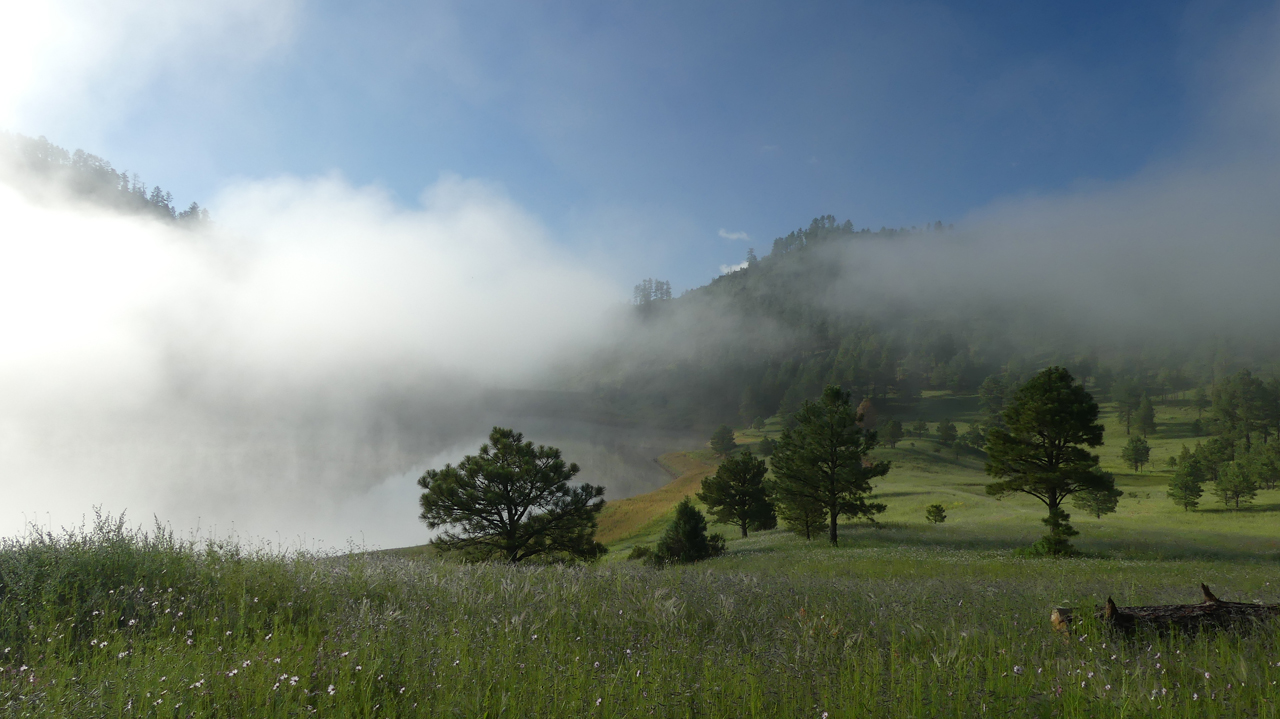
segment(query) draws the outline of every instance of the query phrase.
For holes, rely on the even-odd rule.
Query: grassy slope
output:
[[[1199,512],[1183,512],[1164,496],[1171,473],[1164,462],[1184,444],[1195,444],[1189,430],[1196,411],[1175,402],[1157,408],[1158,432],[1149,438],[1153,462],[1138,474],[1122,464],[1119,453],[1128,437],[1112,411],[1104,411],[1105,445],[1098,450],[1105,469],[1114,473],[1124,495],[1116,513],[1097,519],[1069,506],[1075,526],[1082,532],[1076,544],[1086,552],[1121,557],[1168,558],[1235,558],[1280,557],[1280,541],[1275,530],[1280,491],[1262,491],[1252,509],[1236,512],[1214,506],[1207,492]],[[859,523],[841,530],[850,543],[860,546],[931,546],[976,549],[1007,549],[1026,545],[1042,532],[1043,505],[1029,497],[1018,496],[997,500],[986,495],[982,458],[974,453],[956,453],[929,438],[908,438],[895,447],[878,449],[877,456],[892,461],[894,469],[877,484],[877,494],[888,506],[876,530]],[[707,449],[692,453],[673,453],[662,458],[678,479],[656,492],[612,503],[601,517],[600,539],[611,547],[611,560],[619,560],[636,544],[652,544],[670,520],[676,503],[699,490],[701,479],[714,471],[714,458]],[[962,425],[973,419],[976,400],[939,394],[927,397],[902,416],[932,418],[946,415]],[[730,540],[730,553],[749,546],[752,552],[792,549],[793,540],[781,529],[742,541],[733,527],[713,525]],[[737,441],[748,446],[781,430],[772,422],[764,431],[738,430]],[[925,506],[943,503],[949,519],[941,526],[929,525],[924,519]]]
[[[377,553],[335,558],[250,556],[228,547],[208,553],[110,534],[0,546],[0,644],[13,650],[0,656],[0,716],[456,716],[869,717],[1278,717],[1274,690],[1280,675],[1280,632],[1269,630],[1144,637],[1122,642],[1086,622],[1071,641],[1059,641],[1046,628],[1052,606],[1092,607],[1111,594],[1121,605],[1197,601],[1196,584],[1207,581],[1223,599],[1280,602],[1274,522],[1279,492],[1264,493],[1254,511],[1181,513],[1162,495],[1167,472],[1118,475],[1126,494],[1118,513],[1100,520],[1076,515],[1080,546],[1099,556],[1055,561],[1020,559],[1007,550],[1039,535],[1043,510],[1032,500],[987,498],[979,458],[955,455],[927,439],[911,439],[881,453],[896,465],[878,488],[889,507],[878,528],[863,524],[843,526],[838,549],[779,530],[730,539],[727,555],[698,565],[656,569],[621,560],[626,546],[655,538],[672,506],[715,467],[709,452],[664,457],[676,480],[664,490],[612,504],[600,527],[615,548],[609,564],[585,566],[463,564],[407,549],[413,560]],[[1190,415],[1177,407],[1160,410],[1171,436],[1153,439],[1160,460],[1179,448],[1178,423]],[[1107,468],[1116,471],[1123,430],[1111,427],[1103,453]],[[941,527],[924,523],[923,508],[934,501],[947,505],[949,518]]]

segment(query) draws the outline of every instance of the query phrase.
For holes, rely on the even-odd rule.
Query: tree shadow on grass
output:
[[[1186,539],[1171,532],[1126,531],[1119,537],[1090,536],[1087,532],[1072,540],[1082,557],[1098,559],[1232,561],[1272,563],[1280,560],[1280,539],[1265,539],[1224,533],[1214,534],[1199,533]],[[928,527],[898,523],[869,524],[840,524],[841,548],[905,548],[1005,552],[1012,556],[1014,551],[1028,547],[1044,533],[1038,524],[1000,534],[979,533],[940,527]]]
[[[1229,508],[1217,507],[1206,507],[1195,510],[1196,513],[1223,516],[1221,515],[1242,514],[1256,514],[1263,513],[1280,512],[1280,503],[1275,502],[1263,503],[1255,503],[1243,506],[1238,509],[1233,507]]]

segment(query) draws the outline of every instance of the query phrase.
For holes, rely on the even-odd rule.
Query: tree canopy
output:
[[[568,482],[580,471],[577,464],[566,464],[558,449],[525,442],[521,433],[495,426],[477,454],[464,457],[457,465],[427,471],[417,482],[423,489],[420,518],[432,529],[445,529],[431,543],[445,551],[464,550],[485,558],[495,555],[514,563],[536,556],[559,558],[593,559],[606,553],[606,548],[594,539],[597,517],[604,504],[604,489],[586,483],[571,487]]]
[[[728,455],[738,446],[736,442],[733,430],[728,425],[721,425],[713,434],[710,440],[710,448],[717,454],[723,457]]]
[[[1131,435],[1128,441],[1121,451],[1121,457],[1125,463],[1132,467],[1135,472],[1150,461],[1150,446],[1143,437],[1136,435]]]
[[[872,479],[886,475],[890,468],[889,462],[870,462],[866,456],[877,444],[876,433],[863,428],[851,403],[851,394],[833,385],[825,389],[819,402],[805,401],[795,416],[798,426],[784,431],[775,448],[771,461],[775,477],[774,496],[783,509],[783,519],[795,514],[810,515],[814,508],[821,507],[829,522],[829,541],[834,545],[838,544],[838,519],[842,516],[871,518],[886,508],[883,504],[869,500]]]
[[[987,485],[987,493],[998,498],[1020,492],[1035,497],[1045,504],[1050,513],[1044,521],[1050,533],[1036,544],[1035,550],[1048,554],[1057,555],[1073,552],[1068,538],[1077,534],[1069,523],[1070,515],[1060,508],[1064,499],[1078,492],[1114,490],[1114,477],[1099,469],[1099,458],[1086,450],[1103,444],[1103,426],[1098,422],[1099,408],[1089,393],[1063,367],[1051,367],[1042,371],[1015,392],[1003,415],[1006,428],[994,428],[988,433],[986,471],[997,481]]]
[[[695,508],[687,495],[677,506],[674,519],[657,543],[654,555],[657,563],[688,563],[702,560],[724,553],[724,538],[718,534],[707,535],[707,524],[705,516]]]
[[[748,537],[748,529],[766,529],[776,525],[776,517],[764,481],[769,466],[747,450],[739,455],[727,458],[719,465],[716,474],[703,480],[701,489],[696,497],[706,505],[711,515],[721,523],[738,525],[742,537]]]

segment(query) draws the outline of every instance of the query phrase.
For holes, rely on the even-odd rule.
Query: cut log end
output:
[[[1069,608],[1055,608],[1051,615],[1051,625],[1055,631],[1064,635],[1070,636],[1070,627],[1072,620],[1073,610]]]

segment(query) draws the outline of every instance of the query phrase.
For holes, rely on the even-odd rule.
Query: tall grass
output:
[[[1102,716],[1275,716],[1280,645],[1274,624],[1247,633],[1116,638],[1087,625],[1068,641],[1047,630],[1047,611],[1064,601],[1089,606],[1106,587],[1118,587],[1152,601],[1187,600],[1204,574],[1273,602],[1278,574],[1271,565],[1165,564],[1100,560],[1030,563],[969,550],[793,550],[788,558],[739,552],[701,566],[658,570],[624,564],[584,567],[469,565],[368,555],[333,557],[245,552],[233,544],[183,542],[162,531],[145,533],[104,519],[84,531],[34,535],[0,545],[0,706],[11,716],[436,716],[767,717]]]

